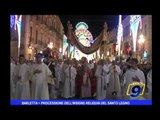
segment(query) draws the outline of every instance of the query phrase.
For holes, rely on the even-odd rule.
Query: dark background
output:
[[[85,22],[88,26],[89,28],[88,29],[91,33],[93,37],[94,38],[98,36],[102,30],[103,28],[104,23],[106,22],[108,26],[108,30],[110,31],[114,28],[118,29],[119,15],[57,15],[59,16],[64,27],[64,31],[66,35],[67,31],[67,23],[69,20],[72,25],[74,30],[76,25],[79,22]],[[122,19],[123,19],[128,15],[122,15]]]

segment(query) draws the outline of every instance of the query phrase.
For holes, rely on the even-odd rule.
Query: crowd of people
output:
[[[112,62],[105,60],[100,60],[96,63],[94,59],[89,61],[84,57],[79,61],[75,59],[70,60],[68,59],[63,61],[62,59],[52,60],[48,58],[42,61],[42,56],[39,52],[36,56],[36,61],[26,61],[24,55],[19,55],[19,61],[15,61],[11,56],[10,88],[11,87],[10,95],[11,99],[22,100],[30,99],[35,100],[63,99],[95,99],[99,100],[106,99],[152,99],[152,66],[150,63],[144,64],[138,64],[138,60],[135,58],[130,59],[125,62],[118,62],[113,60]],[[145,84],[144,94],[137,97],[132,97],[126,94],[129,85],[134,82],[140,82]]]

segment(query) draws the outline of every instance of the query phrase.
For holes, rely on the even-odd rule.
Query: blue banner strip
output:
[[[12,105],[152,105],[152,100],[11,100],[10,103]]]

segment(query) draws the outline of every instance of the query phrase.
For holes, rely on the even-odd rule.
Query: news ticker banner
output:
[[[152,100],[11,100],[10,103],[10,105],[152,105]]]

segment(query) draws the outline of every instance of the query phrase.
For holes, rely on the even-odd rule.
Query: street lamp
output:
[[[48,47],[51,51],[50,55],[52,56],[52,52],[53,44],[51,41],[48,45]]]
[[[139,37],[139,42],[138,40],[139,44],[143,44],[145,40],[143,35],[141,34]]]
[[[145,40],[143,35],[141,34],[139,37],[139,41],[138,42],[141,47],[141,50],[143,45],[143,50],[142,53],[143,51],[142,56],[143,56],[144,50],[144,44]],[[143,57],[142,57],[142,58],[143,58]]]
[[[51,50],[53,47],[53,43],[51,41],[48,45],[48,46]]]
[[[107,56],[109,56],[109,51],[107,51]]]

